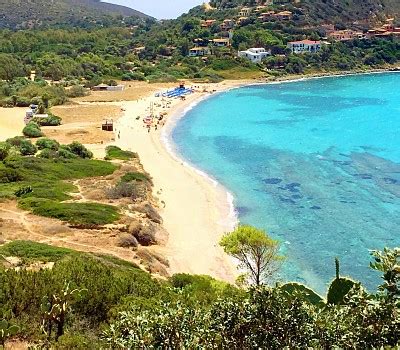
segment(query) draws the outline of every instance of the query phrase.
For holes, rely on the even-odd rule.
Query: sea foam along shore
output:
[[[142,120],[149,112],[150,103],[155,103],[154,112],[157,113],[166,110],[159,106],[162,98],[157,98],[153,95],[140,100],[120,103],[124,113],[116,125],[116,144],[122,148],[137,152],[145,169],[151,174],[154,184],[154,193],[165,206],[161,210],[165,228],[169,234],[169,240],[165,247],[157,247],[153,248],[168,258],[170,265],[170,273],[178,273],[207,274],[226,281],[234,282],[238,273],[235,265],[231,258],[224,253],[218,242],[223,234],[233,229],[237,223],[237,218],[234,211],[232,195],[217,182],[203,172],[195,168],[179,157],[171,141],[171,133],[179,120],[196,104],[208,96],[213,96],[208,92],[197,92],[189,96],[183,101],[176,99],[171,100],[170,108],[166,109],[168,113],[167,122],[164,128],[148,132],[144,126]],[[250,82],[226,82],[211,86],[215,94]],[[200,86],[199,91],[203,90],[206,86]]]

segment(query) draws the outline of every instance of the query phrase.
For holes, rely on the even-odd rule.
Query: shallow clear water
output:
[[[342,274],[352,276],[372,288],[380,281],[378,275],[369,269],[369,249],[381,249],[385,246],[400,246],[400,74],[389,73],[317,79],[287,83],[244,87],[213,96],[195,107],[179,122],[172,135],[179,153],[198,168],[207,172],[227,188],[234,195],[240,221],[265,229],[271,235],[280,240],[287,259],[281,272],[281,279],[302,281],[322,292],[334,274],[334,257],[340,257]]]

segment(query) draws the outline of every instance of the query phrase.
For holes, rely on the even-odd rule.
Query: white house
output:
[[[238,57],[245,58],[253,62],[254,63],[259,63],[265,58],[270,55],[271,55],[271,51],[266,51],[265,48],[251,48],[245,51],[239,51],[238,53]]]
[[[321,48],[321,41],[301,40],[303,41],[298,41],[290,42],[288,43],[288,47],[292,52],[293,53],[297,54],[306,52],[310,53],[314,53],[318,52]]]

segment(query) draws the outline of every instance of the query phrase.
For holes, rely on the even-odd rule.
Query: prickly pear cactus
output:
[[[323,298],[310,288],[302,284],[294,282],[290,282],[292,283],[287,283],[281,286],[280,288],[284,291],[293,296],[299,296],[310,303],[314,305],[320,305],[324,304],[324,302]]]

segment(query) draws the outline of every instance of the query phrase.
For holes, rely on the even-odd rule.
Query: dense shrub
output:
[[[48,117],[36,117],[32,118],[32,122],[34,122],[38,124],[40,126],[58,126],[60,125],[62,120],[61,118],[50,113],[49,112]]]
[[[59,153],[57,151],[50,149],[46,148],[42,150],[38,155],[39,158],[52,159],[57,158],[59,157]]]
[[[25,136],[31,138],[37,138],[43,136],[43,134],[38,124],[32,121],[31,121],[24,127],[23,131],[22,131]]]
[[[76,141],[75,141],[70,144],[66,146],[66,148],[67,150],[81,158],[86,158],[90,159],[93,157],[93,153],[86,148],[85,146],[80,143]]]
[[[79,157],[76,154],[72,153],[68,147],[69,146],[61,145],[58,151],[58,156],[62,158],[69,159],[73,159]]]
[[[66,93],[67,97],[72,98],[80,97],[85,96],[87,95],[87,91],[83,86],[79,85],[73,85],[72,87],[66,90]]]
[[[148,175],[143,173],[137,172],[128,172],[121,177],[121,182],[130,182],[134,181],[143,182],[150,182],[151,180]]]
[[[60,145],[56,140],[47,138],[41,138],[43,139],[39,139],[36,143],[36,147],[37,146],[39,150],[47,149],[56,151],[59,149]]]
[[[21,181],[23,177],[20,171],[10,168],[0,168],[0,183],[10,183],[14,182]]]
[[[107,194],[108,198],[112,199],[127,198],[132,198],[133,200],[141,197],[143,192],[138,185],[134,184],[135,183],[120,182],[115,186],[107,191]]]
[[[132,80],[141,81],[145,81],[146,79],[144,75],[139,73],[134,72],[130,72],[122,75],[121,79],[124,81],[134,81]]]
[[[19,152],[23,155],[33,155],[37,152],[37,148],[31,141],[24,138],[25,137],[18,137],[20,136],[9,139],[5,140],[7,141],[5,142],[12,146],[13,146],[18,149]]]
[[[8,143],[4,142],[0,142],[0,161],[2,161],[8,156],[10,149],[10,145]]]

